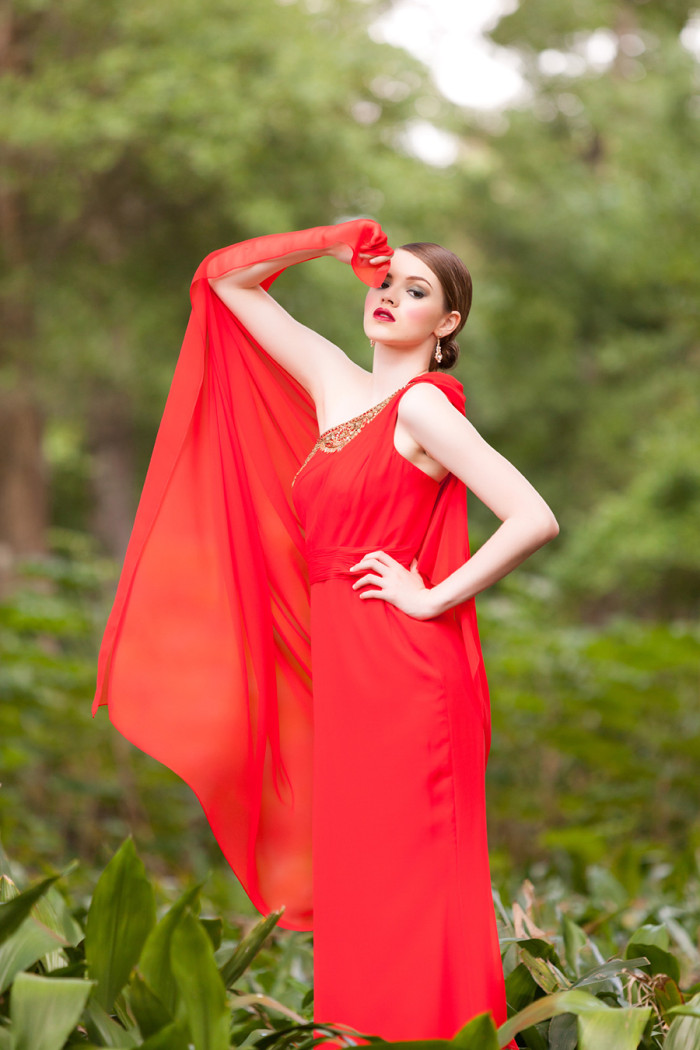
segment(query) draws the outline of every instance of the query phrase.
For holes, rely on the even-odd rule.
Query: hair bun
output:
[[[453,339],[449,339],[446,344],[441,346],[442,360],[439,367],[443,370],[451,369],[457,362],[459,355],[459,344]]]
[[[457,343],[453,338],[449,338],[445,342],[441,342],[441,360],[439,365],[433,354],[430,364],[430,371],[441,370],[441,371],[448,370],[454,367],[459,357],[459,347]]]

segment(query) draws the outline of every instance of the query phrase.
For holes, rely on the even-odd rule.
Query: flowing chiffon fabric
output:
[[[361,601],[347,570],[366,550],[383,548],[408,565],[415,555],[428,585],[445,577],[468,557],[465,485],[451,475],[440,485],[400,456],[392,442],[400,392],[337,453],[316,452],[293,481],[319,435],[310,396],[253,339],[212,291],[207,280],[246,265],[301,250],[319,252],[341,240],[352,247],[354,272],[368,284],[379,285],[389,267],[364,265],[359,253],[392,254],[378,225],[365,219],[349,223],[257,239],[214,252],[198,268],[191,287],[192,313],[158,435],[100,656],[94,709],[108,703],[111,721],[130,741],[174,770],[197,793],[223,853],[259,911],[286,907],[280,926],[315,930],[315,1017],[395,1039],[450,1037],[474,1015],[490,1009],[499,1024],[505,1017],[503,981],[490,888],[485,820],[484,773],[490,738],[488,695],[472,600],[433,621],[417,622],[382,601]],[[462,386],[451,377],[430,373],[413,381],[434,383],[464,412]]]

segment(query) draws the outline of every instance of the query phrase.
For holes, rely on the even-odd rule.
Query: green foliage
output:
[[[700,221],[700,176],[694,159],[700,145],[697,99],[697,64],[679,35],[695,6],[685,0],[672,4],[620,4],[612,0],[560,4],[553,0],[524,0],[492,30],[493,40],[519,54],[530,97],[494,122],[473,120],[460,172],[475,252],[475,316],[469,346],[469,384],[472,413],[498,447],[541,484],[564,528],[550,562],[575,617],[583,610],[599,619],[620,610],[650,618],[689,616],[697,613],[700,575],[696,536],[700,507],[700,454],[696,422],[699,410],[698,359],[700,279],[696,262],[695,231]],[[610,49],[610,62],[599,61],[601,43]]]
[[[117,996],[122,989],[140,956],[150,930],[155,924],[155,901],[152,886],[146,877],[143,865],[136,855],[132,840],[127,840],[106,868],[96,886],[87,918],[85,937],[85,953],[88,973],[96,982],[95,998],[107,1010],[111,1009]]]
[[[287,1005],[256,991],[261,977],[255,970],[263,945],[272,932],[280,913],[261,920],[241,940],[239,928],[198,916],[200,886],[187,891],[165,911],[156,926],[154,909],[155,889],[130,840],[125,841],[100,876],[88,909],[84,934],[78,923],[85,911],[81,906],[71,912],[62,897],[63,914],[54,904],[55,924],[69,931],[69,940],[46,928],[51,937],[38,946],[35,931],[42,927],[39,900],[49,892],[46,879],[19,894],[8,873],[3,873],[4,900],[0,905],[0,951],[10,947],[16,965],[5,986],[10,994],[0,995],[0,1047],[12,1050],[60,1050],[66,1042],[83,1044],[86,1035],[92,1047],[161,1047],[165,1050],[225,1050],[249,1037],[288,1027],[289,1015],[306,1031],[307,1019],[294,1010],[298,997],[290,971],[275,976],[291,1005]],[[303,971],[303,934],[286,936],[291,968]],[[220,958],[210,937],[212,924],[221,926],[226,934]]]
[[[570,885],[583,890],[590,867],[605,863],[630,890],[646,871],[662,872],[669,863],[679,892],[698,843],[696,772],[700,761],[697,703],[697,667],[700,660],[700,636],[694,624],[642,623],[623,618],[600,626],[572,627],[559,619],[557,594],[547,582],[522,571],[478,605],[492,697],[494,741],[489,767],[489,817],[493,870],[499,882],[534,865],[537,878],[546,870],[555,871]],[[150,869],[201,881],[213,867],[219,907],[250,913],[250,903],[224,867],[195,797],[173,774],[119,738],[102,710],[90,718],[99,628],[106,609],[99,594],[112,568],[90,554],[86,539],[62,533],[55,559],[33,569],[24,588],[0,605],[0,764],[4,771],[0,815],[6,838],[21,861],[34,867],[45,857],[60,867],[67,846],[89,866],[101,865],[129,832],[142,843]]]
[[[65,978],[59,981],[31,973],[19,973],[13,984],[10,1011],[10,1027],[13,1050],[61,1050],[67,1038],[77,1025],[91,990],[91,985],[88,981]]]
[[[569,626],[559,617],[557,592],[544,580],[521,572],[480,604],[480,619],[492,699],[494,742],[489,767],[489,821],[495,871],[507,872],[515,855],[519,864],[529,861],[553,865],[570,884],[583,888],[586,868],[599,863],[611,867],[631,889],[640,872],[670,862],[684,880],[680,857],[692,858],[700,830],[697,815],[697,771],[700,760],[697,699],[697,669],[700,664],[700,634],[696,624],[643,622],[622,618],[596,626]]]
[[[24,948],[35,943],[29,922],[39,923],[41,900],[56,892],[39,883],[20,894],[6,872],[0,913],[17,914],[17,900],[37,902],[20,927],[4,921],[1,948],[13,943],[24,964],[12,976],[8,994],[0,995],[0,1050],[59,1050],[67,1044],[117,1048],[142,1047],[152,1050],[223,1050],[242,1045],[259,1045],[260,1050],[304,1049],[340,1035],[340,1029],[309,1017],[312,994],[304,954],[305,935],[274,931],[279,912],[258,921],[242,939],[240,928],[219,919],[225,941],[217,952],[198,909],[201,887],[192,887],[166,908],[155,926],[143,890],[152,902],[157,892],[128,839],[100,875],[87,913],[88,936],[84,937],[79,921],[86,911],[62,901],[63,914],[53,923],[71,932],[58,954],[53,940],[41,956]],[[592,898],[561,898],[554,883],[538,898],[526,882],[509,910],[496,897],[510,1017],[497,1031],[489,1015],[475,1017],[451,1039],[388,1043],[369,1032],[364,1035],[380,1050],[501,1050],[517,1035],[520,1046],[541,1050],[686,1050],[700,1031],[700,999],[692,983],[700,974],[700,957],[688,934],[698,921],[697,896],[692,912],[678,905],[654,922],[665,906],[649,901],[643,909],[640,896],[624,902],[616,913]],[[139,949],[129,933],[119,938],[126,913],[144,918]],[[635,915],[646,919],[637,928],[628,927]],[[261,989],[277,985],[281,999]],[[305,970],[300,1002],[299,967]]]

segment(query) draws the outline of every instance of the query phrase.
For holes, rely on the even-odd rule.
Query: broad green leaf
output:
[[[584,974],[575,984],[574,988],[581,988],[596,984],[625,972],[643,967],[649,962],[645,956],[623,960],[613,959]]]
[[[485,1013],[477,1016],[464,1027],[453,1037],[452,1044],[463,1050],[499,1050],[499,1046],[495,1024],[490,1014]]]
[[[543,958],[533,956],[525,949],[521,949],[520,953],[523,964],[527,969],[538,986],[547,994],[551,994],[562,987],[557,978]]]
[[[586,1013],[578,1015],[579,1041],[579,1050],[608,1050],[613,1047],[617,1050],[636,1050],[652,1011],[650,1006],[620,1009],[603,1008],[595,1012]]]
[[[670,947],[670,936],[666,927],[662,924],[647,924],[640,927],[633,933],[629,939],[626,955],[628,955],[630,946],[637,944],[654,945],[663,950],[668,951]]]
[[[538,999],[510,1018],[498,1029],[499,1045],[504,1047],[520,1032],[562,1013],[573,1013],[579,1015],[606,1008],[595,996],[576,990],[568,990]]]
[[[667,1018],[669,1012],[675,1007],[683,1006],[684,1002],[682,994],[676,982],[668,977],[663,983],[656,986],[655,991],[656,1002],[664,1017]]]
[[[138,1040],[115,1021],[104,1009],[94,997],[88,1002],[83,1015],[83,1022],[90,1039],[97,1045],[115,1050],[128,1050],[138,1044]]]
[[[561,961],[553,945],[542,938],[519,938],[517,941],[518,946],[528,952],[531,957],[543,959],[550,961],[560,969],[562,968]]]
[[[18,974],[11,992],[10,1013],[13,1038],[13,1050],[61,1050],[67,1038],[79,1021],[92,987],[91,981],[70,979],[54,979],[31,974]]]
[[[261,919],[241,941],[229,958],[220,967],[221,976],[227,989],[231,988],[245,971],[262,947],[268,936],[277,923],[284,912],[283,908]]]
[[[77,946],[84,937],[84,931],[72,915],[64,898],[55,886],[51,886],[48,891],[37,903],[34,914],[38,921],[56,933],[68,944],[72,946]]]
[[[19,892],[14,881],[8,876],[4,874],[0,876],[0,903],[5,903],[13,899],[19,895]]]
[[[30,915],[15,932],[0,945],[0,994],[9,988],[18,973],[29,968],[48,953],[60,948],[63,943],[54,932],[37,923]]]
[[[521,962],[511,972],[506,979],[505,985],[506,991],[506,998],[510,1009],[516,1012],[523,1009],[535,999],[539,993],[538,986],[526,966]]]
[[[677,1016],[671,1024],[664,1045],[664,1050],[696,1050],[700,1043],[700,994],[695,996],[682,1006],[670,1010],[668,1014],[683,1014],[687,1016]]]
[[[171,1015],[148,985],[140,973],[134,973],[131,978],[127,990],[128,1002],[132,1013],[137,1022],[141,1035],[145,1038],[155,1034],[171,1023],[173,1019]]]
[[[644,941],[632,940],[628,945],[625,953],[631,956],[645,956],[649,962],[645,967],[653,976],[662,974],[669,975],[677,984],[680,980],[680,964],[674,955],[652,942],[645,943]]]
[[[54,875],[33,886],[5,903],[0,904],[0,944],[8,937],[14,933],[29,915],[32,908],[36,903],[61,876]]]
[[[149,934],[140,957],[138,968],[148,986],[173,1017],[175,1014],[178,997],[177,983],[174,978],[171,963],[171,944],[173,933],[186,911],[195,906],[202,885],[196,885],[184,893],[171,907]]]
[[[173,932],[171,950],[172,968],[178,987],[195,1050],[229,1050],[229,1013],[226,1000],[226,991],[215,961],[211,943],[198,920],[190,911],[186,911]]]
[[[578,1042],[578,1022],[576,1016],[572,1014],[561,1014],[552,1019],[548,1029],[547,1036],[549,1044],[549,1050],[576,1050]]]
[[[214,951],[218,950],[221,944],[223,929],[223,923],[222,919],[218,917],[208,918],[204,918],[200,917],[199,920],[203,928],[211,940]]]
[[[587,936],[581,927],[572,920],[569,916],[565,915],[562,921],[562,930],[564,945],[564,950],[567,963],[570,969],[579,976],[580,970],[580,965],[579,954],[586,946],[588,942]]]
[[[89,975],[97,982],[95,997],[106,1010],[111,1010],[116,997],[125,984],[133,967],[137,963],[148,934],[155,923],[155,903],[153,889],[145,874],[143,865],[136,853],[132,839],[127,839],[104,870],[96,886],[88,914],[85,941],[85,953]]]
[[[178,1023],[172,1023],[147,1039],[141,1045],[141,1050],[189,1050],[190,1044],[187,1029]]]

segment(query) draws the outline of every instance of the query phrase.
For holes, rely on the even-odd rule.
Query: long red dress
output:
[[[382,255],[389,249],[378,225],[362,221],[257,239],[213,253],[199,268],[192,285],[193,311],[152,458],[100,658],[95,706],[108,702],[111,721],[128,739],[175,770],[197,792],[222,850],[257,908],[264,912],[284,904],[283,927],[315,930],[315,1019],[342,1023],[391,1039],[450,1037],[476,1014],[490,1009],[499,1024],[505,1019],[503,979],[490,888],[484,807],[484,775],[489,739],[488,697],[472,601],[430,621],[415,621],[382,601],[361,601],[347,570],[368,550],[382,548],[407,565],[415,555],[427,583],[440,581],[468,557],[465,488],[453,475],[439,485],[394,450],[393,431],[401,391],[351,424],[326,433],[310,456],[318,432],[312,403],[302,388],[259,347],[209,287],[207,278],[262,260],[345,241],[353,247],[355,272],[368,283],[380,283],[384,271],[362,266],[360,250]],[[436,383],[463,412],[462,388],[454,378],[431,372],[412,381]]]

